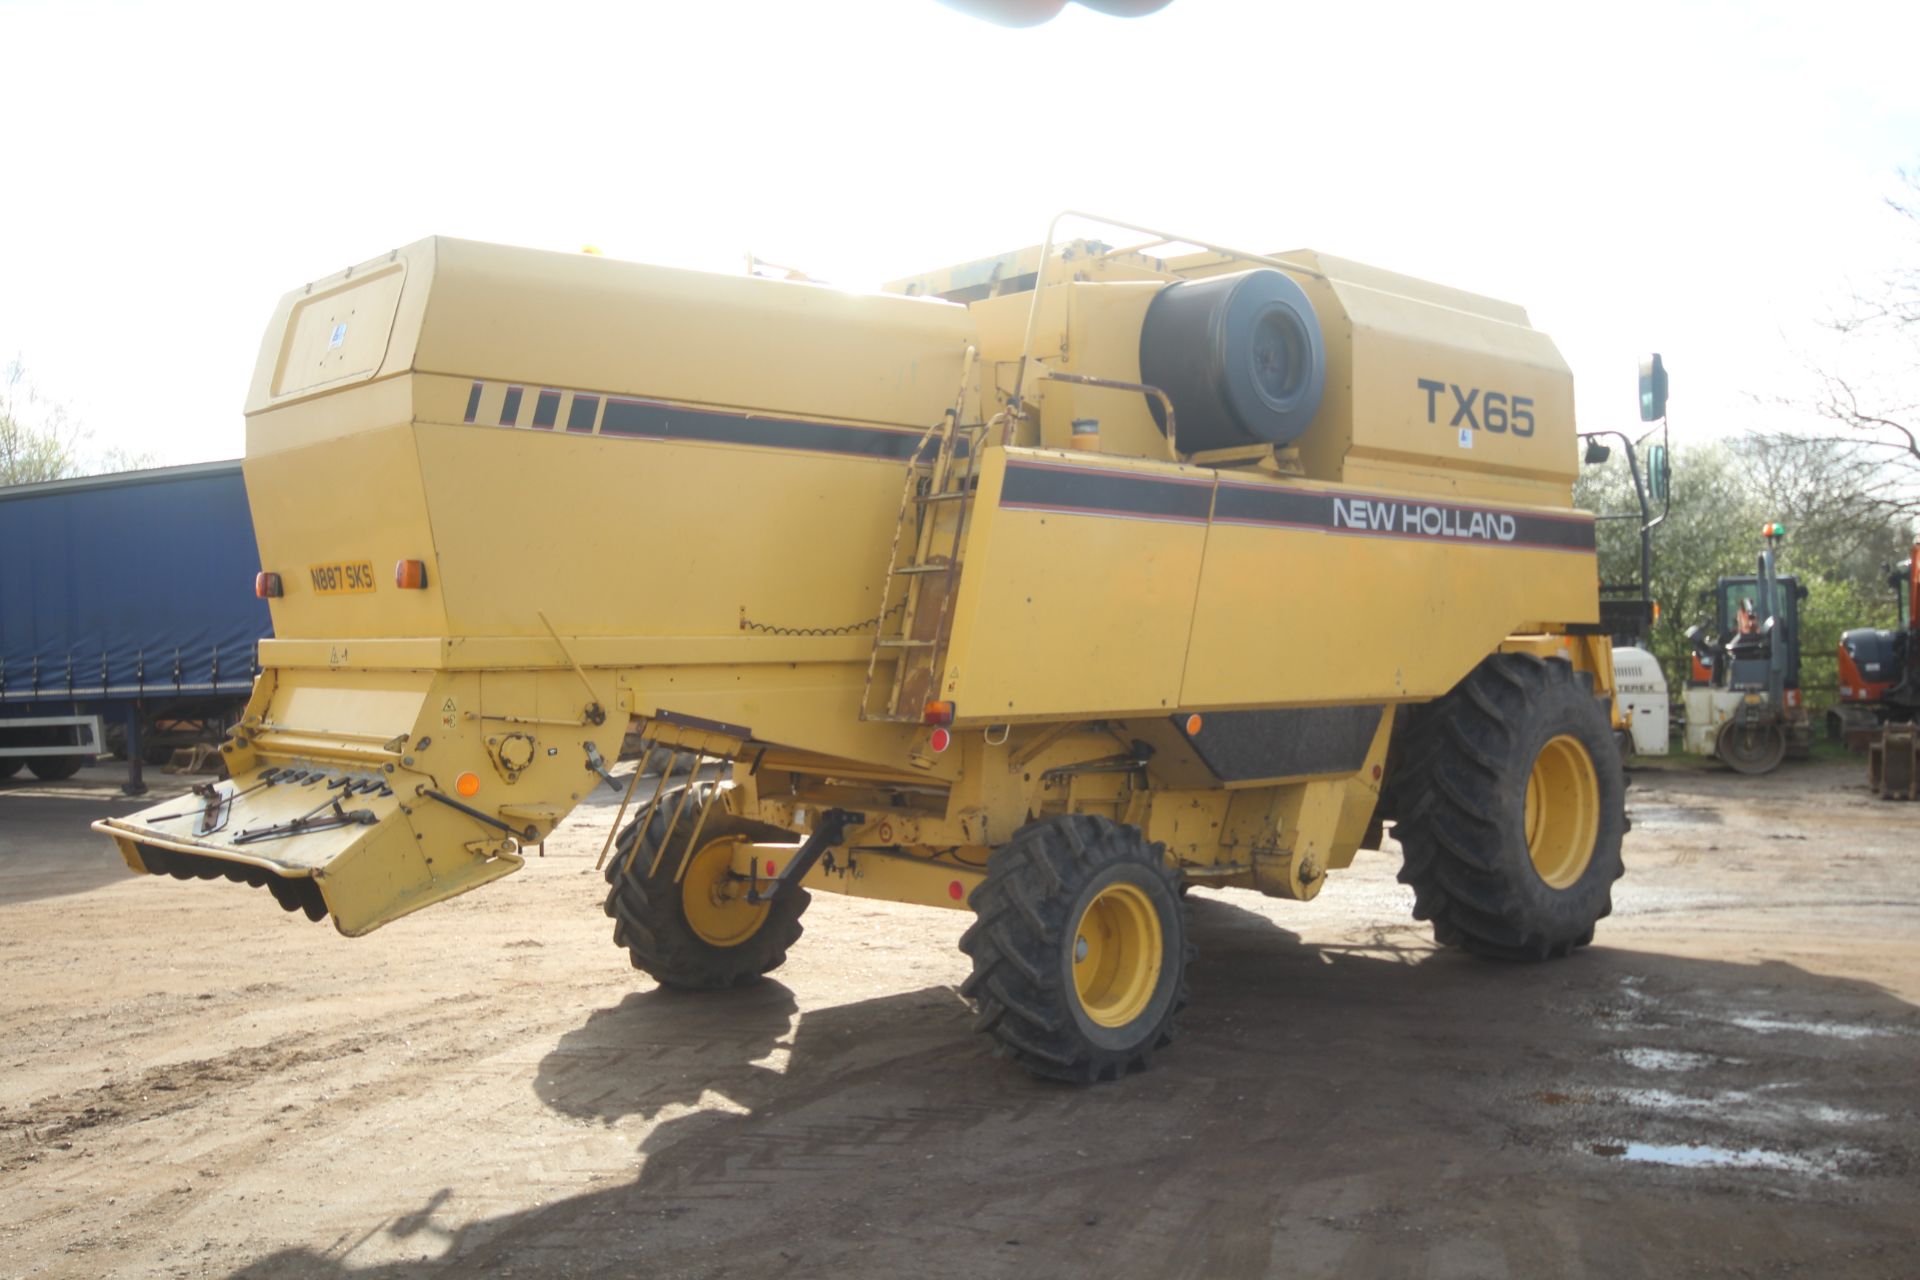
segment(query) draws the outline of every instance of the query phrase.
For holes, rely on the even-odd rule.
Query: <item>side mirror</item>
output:
[[[1665,445],[1653,445],[1650,449],[1648,459],[1648,486],[1650,499],[1653,503],[1665,505],[1669,499],[1671,480],[1671,464],[1669,450]]]
[[[1596,465],[1606,462],[1610,457],[1610,448],[1600,442],[1597,438],[1588,437],[1583,460],[1584,465]]]
[[[1652,422],[1665,418],[1667,412],[1668,376],[1660,355],[1656,353],[1641,359],[1639,370],[1640,417],[1643,422]]]

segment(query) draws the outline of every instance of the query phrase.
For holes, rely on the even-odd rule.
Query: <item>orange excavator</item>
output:
[[[1910,558],[1890,570],[1888,581],[1897,597],[1896,625],[1893,629],[1857,628],[1843,633],[1838,647],[1839,703],[1827,713],[1828,737],[1845,739],[1857,750],[1864,745],[1869,757],[1869,784],[1883,798],[1920,799],[1920,739],[1915,730],[1920,717],[1920,541],[1915,541]]]

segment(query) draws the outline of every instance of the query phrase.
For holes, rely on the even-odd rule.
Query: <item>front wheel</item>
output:
[[[1562,956],[1591,941],[1596,921],[1611,912],[1611,885],[1622,873],[1621,845],[1626,828],[1623,772],[1605,704],[1593,693],[1592,676],[1561,659],[1544,660],[1528,655],[1496,655],[1485,660],[1450,694],[1416,711],[1410,720],[1403,776],[1393,788],[1403,809],[1396,830],[1406,858],[1399,878],[1415,890],[1415,917],[1432,921],[1436,941],[1495,958],[1530,960]]]
[[[610,887],[604,911],[615,920],[614,941],[628,951],[633,965],[666,986],[686,990],[721,989],[752,981],[782,964],[803,931],[799,918],[811,901],[808,891],[789,885],[769,902],[753,903],[746,900],[746,882],[731,869],[737,843],[791,839],[787,834],[715,808],[701,824],[699,807],[720,804],[719,788],[703,784],[668,833],[685,788],[675,788],[662,795],[642,832],[637,818],[618,838],[605,872]],[[698,827],[698,847],[687,858],[687,845]]]
[[[1096,816],[1066,815],[1028,823],[989,858],[987,877],[969,899],[977,918],[959,942],[974,966],[961,990],[979,1012],[975,1028],[993,1034],[1005,1052],[1036,1076],[1080,1082],[1111,1080],[1139,1066],[1174,1037],[1174,1017],[1187,1001],[1186,969],[1191,957],[1179,895],[1180,875],[1138,829]]]

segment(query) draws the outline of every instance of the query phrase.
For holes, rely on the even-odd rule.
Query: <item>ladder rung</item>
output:
[[[971,498],[973,494],[966,492],[944,492],[935,494],[923,495],[915,495],[914,501],[926,503],[960,500]]]
[[[949,563],[924,564],[899,566],[892,571],[896,574],[925,574],[951,571],[955,566]]]
[[[883,638],[876,641],[879,647],[915,648],[920,647],[932,647],[935,642],[931,640],[892,638]]]

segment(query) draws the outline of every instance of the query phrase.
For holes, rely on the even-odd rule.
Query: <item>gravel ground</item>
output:
[[[773,981],[712,997],[658,991],[611,947],[592,864],[613,808],[583,808],[519,876],[354,941],[280,912],[265,894],[239,886],[129,877],[87,819],[132,809],[105,768],[60,786],[0,782],[0,1275],[34,1276],[691,1276],[1606,1277],[1915,1276],[1920,1154],[1920,808],[1872,801],[1851,761],[1790,766],[1764,780],[1682,767],[1636,772],[1627,877],[1593,948],[1562,964],[1502,967],[1435,950],[1393,875],[1397,856],[1366,853],[1309,905],[1233,891],[1194,893],[1195,997],[1176,1044],[1125,1082],[1090,1090],[1037,1083],[991,1055],[958,996],[964,914],[815,895],[805,937]]]

